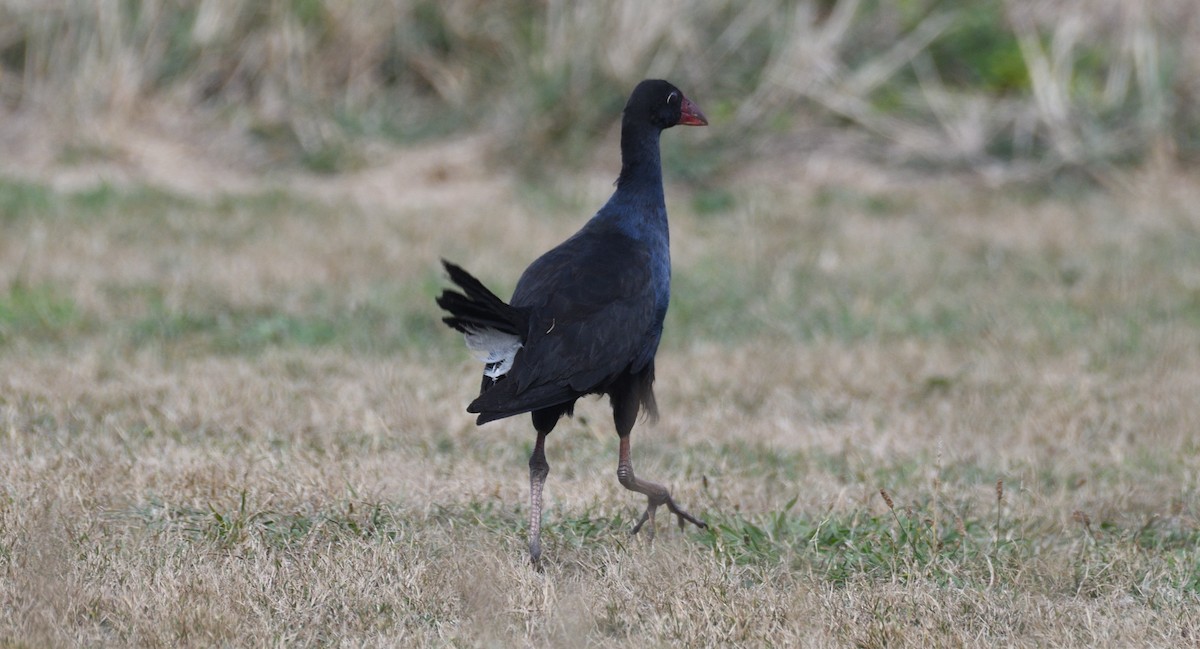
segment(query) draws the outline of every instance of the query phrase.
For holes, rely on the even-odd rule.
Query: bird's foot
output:
[[[679,507],[668,494],[648,496],[648,506],[631,531],[630,535],[637,535],[642,529],[644,524],[648,522],[651,524],[646,529],[646,535],[649,541],[654,539],[654,528],[655,512],[659,506],[666,505],[669,511],[676,516],[679,528],[683,530],[686,523],[690,522],[701,529],[707,529],[707,524],[703,521],[698,519]]]
[[[545,571],[541,559],[542,552],[541,547],[540,538],[535,538],[530,541],[529,546],[529,550],[531,565],[535,571],[540,573]]]

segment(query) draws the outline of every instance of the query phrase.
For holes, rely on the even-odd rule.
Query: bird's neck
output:
[[[653,200],[660,204],[664,203],[660,148],[659,143],[661,130],[651,126],[641,126],[627,123],[623,125],[621,136],[622,169],[617,181],[617,195],[625,194],[638,197],[642,201]]]

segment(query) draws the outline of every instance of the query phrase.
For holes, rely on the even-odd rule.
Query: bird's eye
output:
[[[678,93],[672,91],[667,98],[667,104],[669,105],[675,103],[678,98]]]

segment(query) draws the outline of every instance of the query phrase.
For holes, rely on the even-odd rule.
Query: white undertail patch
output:
[[[475,358],[485,363],[484,374],[493,379],[497,379],[505,374],[511,369],[517,352],[522,346],[518,336],[498,331],[494,329],[474,329],[464,335],[467,347]]]

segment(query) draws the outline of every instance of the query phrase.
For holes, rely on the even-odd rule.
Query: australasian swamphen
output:
[[[631,464],[630,434],[640,410],[658,417],[653,389],[654,362],[669,301],[670,269],[668,224],[663,187],[659,142],[661,131],[676,125],[707,125],[701,111],[674,86],[663,80],[645,80],[637,85],[624,108],[621,132],[622,167],[613,196],[577,233],[533,262],[521,275],[511,299],[507,304],[459,266],[443,261],[450,278],[462,291],[445,290],[436,301],[449,314],[443,322],[464,334],[469,349],[485,364],[480,395],[466,409],[478,415],[477,424],[530,412],[538,436],[529,463],[531,484],[529,550],[534,565],[540,564],[542,492],[549,468],[544,451],[544,441],[562,415],[571,416],[576,399],[589,394],[608,394],[619,439],[618,479],[625,488],[648,496],[648,506],[631,533],[636,534],[648,520],[647,535],[653,536],[655,510],[663,504],[677,517],[681,529],[686,521],[703,528],[707,525],[676,505],[665,486],[636,477]]]

